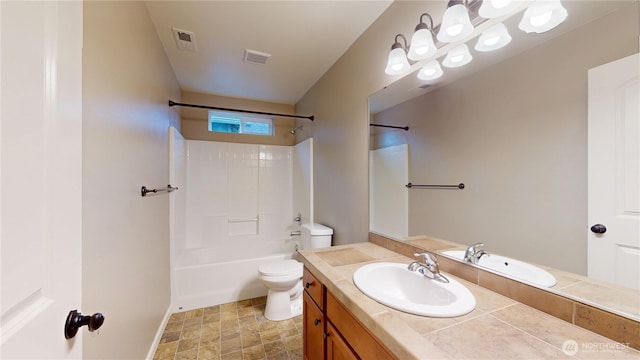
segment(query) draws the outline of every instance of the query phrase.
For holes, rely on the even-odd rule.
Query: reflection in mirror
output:
[[[408,145],[403,144],[370,151],[369,160],[370,178],[369,182],[370,200],[370,230],[376,232],[397,238],[408,237],[408,192],[406,188],[394,185],[408,183]]]
[[[599,220],[588,218],[588,177],[589,88],[590,69],[638,53],[639,15],[637,1],[565,1],[569,16],[566,22],[546,34],[524,34],[516,29],[522,13],[504,21],[514,39],[508,46],[493,53],[473,53],[474,61],[460,69],[445,69],[444,77],[432,82],[421,82],[413,73],[390,85],[370,98],[371,122],[411,127],[409,131],[371,129],[370,151],[406,143],[411,150],[409,161],[409,183],[465,183],[465,190],[408,189],[408,237],[382,234],[411,241],[412,237],[426,235],[459,243],[463,247],[480,242],[485,243],[487,251],[539,265],[561,277],[552,291],[594,303],[631,318],[640,319],[640,292],[624,288],[640,286],[638,260],[640,235],[634,233],[640,226],[629,227],[627,232],[635,237],[629,245],[598,254],[589,254],[588,248],[603,243],[616,232],[610,229],[606,236],[593,234],[588,228]],[[627,96],[628,126],[637,126],[638,96]],[[602,268],[627,277],[622,287],[611,284],[611,279],[601,275],[593,277]],[[640,219],[639,201],[625,201],[627,218]],[[625,306],[617,306],[609,295],[613,289],[622,289],[625,295]],[[638,91],[638,77],[628,83],[627,92]],[[637,163],[627,178],[627,185],[633,184]],[[371,204],[381,194],[372,192]],[[625,135],[629,141],[634,128]]]

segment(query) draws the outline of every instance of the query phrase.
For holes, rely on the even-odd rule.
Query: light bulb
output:
[[[470,62],[473,58],[470,53],[467,44],[462,44],[450,50],[444,60],[442,64],[446,67],[451,68],[460,67]]]
[[[426,69],[423,71],[424,75],[428,76],[432,76],[433,75],[436,73],[436,69],[430,68],[432,69]]]
[[[404,49],[397,42],[389,54],[387,65],[385,69],[385,73],[389,75],[399,75],[409,70],[410,66],[407,59]]]
[[[410,48],[407,57],[412,60],[417,61],[425,59],[435,53],[437,49],[434,43],[432,34],[430,30],[426,26],[424,23],[418,25],[417,29],[412,38]],[[419,28],[424,25],[424,28]]]
[[[494,8],[499,9],[505,8],[507,6],[511,3],[511,0],[491,0],[491,4]]]
[[[501,23],[498,23],[484,31],[480,36],[474,48],[476,51],[485,52],[496,50],[501,48],[509,44],[512,39],[505,25]]]
[[[438,78],[442,76],[443,72],[438,61],[437,60],[433,60],[421,68],[417,75],[418,79],[423,80],[433,80]]]
[[[547,11],[543,13],[536,15],[532,15],[530,19],[530,24],[535,27],[539,27],[544,25],[548,23],[551,19],[552,13],[552,11]]]
[[[441,23],[440,30],[437,35],[437,39],[442,42],[452,42],[461,40],[472,33],[474,28],[470,21],[469,12],[465,5],[458,4],[448,8],[445,12]]]
[[[450,58],[451,62],[456,63],[458,63],[464,59],[464,55],[460,54],[461,55],[457,55],[453,56]]]
[[[496,18],[513,12],[522,5],[523,1],[521,0],[483,0],[478,12],[481,17],[490,19],[491,18]]]
[[[496,44],[497,44],[500,39],[500,36],[495,36],[490,38],[489,38],[483,41],[483,45],[484,44],[487,46],[492,46]]]
[[[560,0],[538,0],[531,4],[526,10],[519,24],[519,28],[527,33],[542,33],[551,30],[566,20],[568,15],[567,11],[561,4]]]
[[[464,25],[462,24],[458,24],[450,26],[446,29],[447,34],[452,37],[459,35],[462,31],[464,27]]]

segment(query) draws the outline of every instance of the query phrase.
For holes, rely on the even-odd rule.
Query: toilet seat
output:
[[[285,276],[299,274],[301,276],[303,269],[303,264],[295,260],[283,260],[279,261],[270,263],[259,266],[259,273],[264,276]]]

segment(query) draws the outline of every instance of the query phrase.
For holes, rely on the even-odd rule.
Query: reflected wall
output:
[[[414,183],[455,184],[462,182],[467,186],[463,191],[424,190],[414,189],[409,193],[409,235],[425,234],[465,244],[484,242],[490,251],[580,274],[587,274],[587,70],[591,68],[638,52],[638,3],[630,2],[628,6],[482,71],[377,114],[373,117],[372,122],[411,127],[409,132],[385,132],[374,139],[374,147],[406,143],[411,147],[410,181]]]

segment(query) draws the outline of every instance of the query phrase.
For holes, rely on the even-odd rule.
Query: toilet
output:
[[[303,289],[302,284],[303,268],[303,264],[295,260],[281,260],[264,264],[259,267],[259,279],[268,290],[266,307],[264,316],[268,319],[274,321],[286,320],[299,315],[302,313],[302,295]],[[315,223],[313,224],[303,224],[301,227],[302,249],[316,249],[330,247],[333,233],[333,229],[320,224]]]

